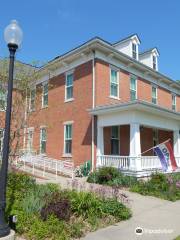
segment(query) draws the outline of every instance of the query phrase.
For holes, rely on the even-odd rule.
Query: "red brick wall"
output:
[[[76,164],[74,165],[79,165],[86,161],[91,159],[91,117],[87,110],[92,107],[92,64],[93,63],[89,62],[75,68],[74,73],[74,94],[74,101],[70,102],[64,102],[65,96],[65,74],[62,74],[50,80],[49,85],[49,100],[47,108],[41,109],[41,99],[42,95],[41,86],[38,87],[38,92],[36,98],[36,111],[30,115],[30,120],[29,127],[35,126],[34,139],[34,148],[39,152],[40,135],[40,126],[45,125],[47,128],[47,155],[53,158],[59,159],[63,159],[64,139],[64,127],[63,123],[67,121],[73,121],[73,125],[72,158]]]
[[[152,85],[147,81],[141,78],[138,78],[137,83],[137,97],[139,100],[143,100],[149,102],[153,101],[152,100],[152,94],[151,96],[152,90]]]
[[[158,87],[157,91],[158,101],[158,105],[171,109],[172,109],[172,96],[170,92],[166,90],[161,88],[162,87]]]
[[[153,147],[153,130],[152,128],[148,128],[143,126],[143,127],[140,128],[140,132],[141,144],[141,151],[142,153]],[[148,152],[143,154],[145,156],[149,156],[153,155],[153,151],[151,150],[149,151]]]
[[[130,99],[130,75],[128,72],[119,69],[119,78],[120,82],[119,87],[119,101],[118,99],[114,99],[110,97],[110,68],[109,64],[101,60],[96,60],[96,106],[99,106],[111,104],[124,102],[128,102]],[[143,100],[151,103],[152,101],[152,84],[146,80],[139,77],[138,76],[137,85],[137,97],[139,100]],[[160,87],[158,87],[157,92],[158,101],[158,105],[169,109],[172,109],[172,97],[171,92],[167,90]],[[180,96],[177,96],[177,111],[180,111]]]
[[[123,125],[125,126],[120,126],[120,152],[122,156],[129,156],[130,148],[130,126],[128,125]]]
[[[111,153],[111,127],[104,127],[104,154],[106,155],[110,155]]]

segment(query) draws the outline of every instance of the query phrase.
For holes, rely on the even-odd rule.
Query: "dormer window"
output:
[[[137,44],[133,43],[132,44],[132,57],[137,60]]]
[[[157,57],[153,55],[152,58],[153,56],[153,69],[156,70],[157,70]]]

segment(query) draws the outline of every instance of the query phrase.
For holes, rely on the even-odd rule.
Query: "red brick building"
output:
[[[156,169],[160,167],[160,162],[154,155],[152,150],[143,154],[143,152],[164,141],[170,138],[178,164],[180,164],[180,84],[172,80],[158,71],[158,61],[159,53],[156,48],[147,51],[143,53],[139,53],[140,40],[137,35],[133,35],[114,44],[109,43],[99,38],[95,38],[89,41],[65,54],[54,59],[38,71],[38,78],[36,85],[32,86],[28,106],[28,126],[26,130],[27,136],[24,142],[24,148],[35,151],[38,154],[45,154],[52,158],[61,160],[66,159],[72,159],[76,167],[91,159],[93,168],[104,165],[112,165],[116,167],[120,167],[129,172],[140,173],[152,169]]]

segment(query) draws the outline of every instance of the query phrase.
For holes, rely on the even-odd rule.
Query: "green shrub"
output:
[[[92,183],[98,183],[98,172],[96,171],[91,173],[90,173],[87,179],[87,182]]]
[[[53,192],[57,191],[57,190],[56,186],[51,184],[46,184],[48,185],[35,185],[33,189],[30,192],[29,190],[23,199],[22,202],[22,207],[25,212],[30,213],[35,213],[41,211],[41,210],[44,206],[52,194]]]
[[[115,199],[108,199],[103,201],[102,208],[103,212],[109,215],[115,216],[118,221],[123,220],[129,219],[131,216],[131,211],[121,203],[119,202]]]
[[[118,169],[111,167],[103,167],[99,169],[98,174],[98,183],[101,184],[106,184],[108,182],[113,180],[114,179],[119,177],[120,173],[118,170]]]
[[[13,173],[8,177],[7,202],[7,206],[6,217],[10,214],[17,215],[16,229],[18,234],[24,235],[26,239],[39,240],[45,239],[58,240],[67,240],[71,238],[80,238],[85,232],[97,229],[104,222],[104,226],[126,218],[131,215],[128,209],[114,199],[112,203],[110,200],[105,201],[93,193],[87,192],[81,192],[66,190],[60,190],[58,186],[53,184],[40,185],[36,184],[34,180],[24,174],[17,174]],[[17,179],[17,187],[16,189],[15,184]],[[115,211],[111,210],[115,207]]]
[[[90,216],[94,215],[98,216],[102,216],[102,204],[100,200],[95,194],[87,192],[79,192],[73,191],[70,195],[71,207],[73,212],[79,216],[84,216],[82,217],[87,218]]]
[[[160,198],[165,199],[172,201],[180,200],[180,189],[179,184],[180,174],[178,173],[172,174],[154,173],[149,180],[145,181],[139,181],[135,183],[135,184],[131,186],[130,190],[134,192],[137,192],[144,195],[148,195],[155,196]]]
[[[63,220],[68,221],[70,219],[71,213],[71,206],[70,202],[68,198],[64,198],[62,197],[57,200],[58,201],[53,201],[49,203],[41,209],[41,218],[45,221],[51,215],[52,215],[56,216],[59,220]]]
[[[127,176],[122,173],[117,169],[112,167],[103,167],[98,170],[90,174],[87,180],[87,182],[92,183],[107,184],[105,185],[121,187],[122,186],[126,187],[130,187],[131,186],[137,182],[137,177]]]

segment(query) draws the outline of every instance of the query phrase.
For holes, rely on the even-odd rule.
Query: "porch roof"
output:
[[[145,101],[140,100],[136,100],[130,102],[114,104],[99,106],[89,110],[90,114],[95,115],[101,115],[113,113],[117,112],[128,111],[132,111],[130,110],[137,111],[135,110],[140,111],[146,112],[157,115],[162,116],[176,120],[180,120],[180,112],[178,112],[162,107],[159,106]]]

